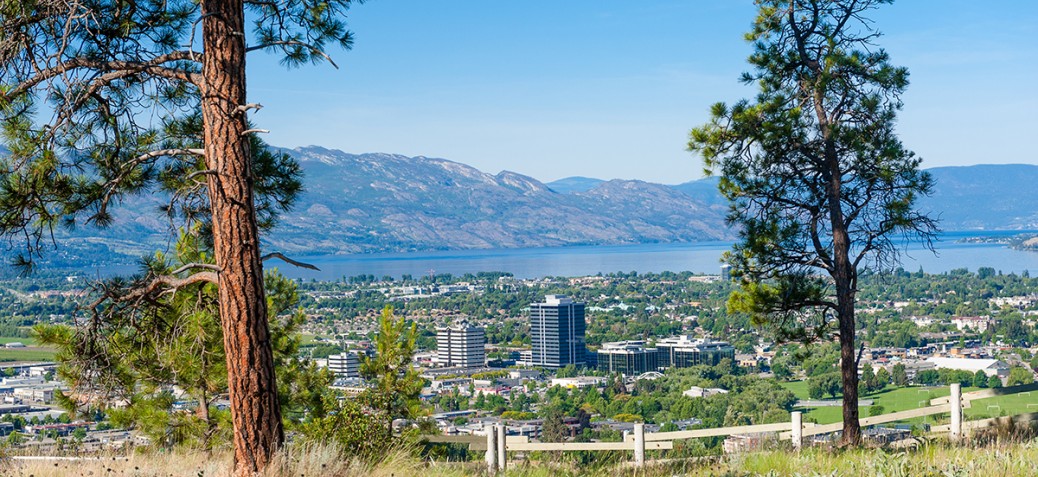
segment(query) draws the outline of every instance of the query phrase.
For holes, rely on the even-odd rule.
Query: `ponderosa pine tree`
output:
[[[248,476],[264,468],[284,439],[268,328],[257,212],[257,184],[280,178],[259,176],[248,113],[259,106],[247,102],[245,74],[246,54],[251,51],[277,52],[289,66],[329,59],[324,50],[330,44],[349,48],[351,37],[343,21],[351,0],[304,1],[298,0],[25,0],[0,2],[0,113],[3,117],[3,141],[10,151],[0,165],[0,232],[26,251],[19,264],[29,266],[45,247],[56,227],[87,223],[105,226],[111,222],[110,208],[129,195],[174,182],[173,197],[198,192],[211,232],[214,265],[195,264],[152,279],[141,288],[111,294],[110,300],[125,304],[148,300],[167,289],[204,282],[218,283],[218,306],[223,330],[234,431],[236,474]],[[198,117],[196,131],[182,126]],[[180,210],[201,210],[191,205]]]
[[[59,365],[57,374],[70,388],[69,393],[58,393],[57,400],[72,412],[102,411],[119,427],[136,429],[148,437],[154,445],[167,449],[182,445],[204,450],[218,449],[232,442],[229,412],[215,408],[214,402],[227,394],[228,378],[218,306],[216,285],[203,282],[181,287],[144,306],[114,307],[101,317],[91,316],[73,326],[62,324],[38,324],[33,329],[39,342],[55,347]],[[297,307],[299,299],[295,283],[274,271],[266,271],[265,282],[271,338],[281,405],[287,423],[296,424],[325,417],[330,403],[336,401],[329,387],[333,377],[325,370],[318,370],[313,362],[297,359],[301,342],[298,332],[306,317]],[[171,274],[172,270],[191,263],[211,263],[209,248],[197,233],[182,233],[174,254],[158,253],[144,264],[143,277]],[[192,413],[174,409],[177,399],[197,403]],[[175,397],[173,389],[179,389],[184,395]]]
[[[747,37],[755,50],[748,60],[754,69],[742,79],[760,87],[755,101],[713,105],[711,122],[691,131],[689,149],[704,157],[707,173],[721,173],[720,190],[730,202],[729,223],[739,228],[740,240],[725,257],[742,287],[729,298],[729,311],[750,313],[758,324],[773,324],[781,340],[831,339],[833,325],[840,347],[843,400],[843,443],[859,444],[857,353],[855,347],[855,299],[860,269],[885,268],[897,262],[900,238],[919,238],[929,245],[936,230],[935,221],[914,209],[918,196],[930,193],[932,178],[919,169],[920,159],[902,145],[894,128],[901,95],[908,83],[908,70],[890,65],[889,55],[873,43],[879,36],[866,14],[891,0],[758,0],[759,13]]]

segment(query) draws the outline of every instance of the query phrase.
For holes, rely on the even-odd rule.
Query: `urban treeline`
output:
[[[668,272],[656,274],[618,273],[576,278],[517,279],[506,274],[396,278],[349,277],[333,282],[279,279],[267,283],[282,304],[271,308],[299,318],[287,322],[296,338],[276,356],[284,377],[286,398],[314,404],[312,408],[286,413],[290,431],[359,445],[360,452],[375,456],[395,441],[390,423],[394,419],[410,419],[414,426],[406,435],[437,431],[433,414],[474,409],[480,413],[447,418],[448,425],[463,426],[475,417],[541,421],[543,439],[618,440],[623,422],[646,422],[668,431],[684,425],[709,427],[786,421],[797,399],[785,382],[803,381],[811,398],[839,397],[838,346],[828,340],[804,346],[775,344],[769,329],[752,325],[749,316],[727,313],[723,304],[733,284],[717,277]],[[947,346],[969,349],[994,344],[1012,365],[1005,385],[1031,382],[1038,359],[1030,352],[1038,339],[1034,324],[1038,308],[1035,278],[983,268],[977,274],[962,269],[940,274],[902,271],[862,276],[858,336],[869,349]],[[541,370],[543,379],[523,382],[522,391],[504,395],[476,391],[475,382],[484,388],[509,379],[510,363],[530,345],[528,307],[548,294],[565,294],[588,304],[586,342],[591,355],[605,342],[640,339],[652,343],[676,334],[708,336],[730,342],[739,354],[752,356],[752,364],[725,359],[715,365],[666,369],[658,380],[636,380],[590,367],[569,366],[556,370]],[[382,402],[377,413],[365,412],[354,399],[338,400],[333,376],[308,366],[291,374],[284,366],[299,362],[307,363],[358,348],[402,350],[403,354],[370,353],[371,359],[386,356],[401,365],[436,349],[436,328],[465,320],[486,329],[488,364],[499,366],[471,375],[466,385],[430,392],[432,383],[452,376],[423,379],[412,374],[402,382],[375,386],[364,402]],[[0,299],[9,326],[23,336],[28,323],[66,323],[75,306],[68,292],[80,286],[61,278],[6,281]],[[864,396],[905,386],[959,383],[975,387],[1002,386],[1004,381],[979,373],[940,369],[908,373],[897,363],[889,370],[864,367],[859,390]],[[125,411],[86,410],[83,414],[104,423],[155,430],[155,443],[166,446],[198,441],[180,424],[180,439],[173,439],[154,421],[156,400],[147,401],[151,422],[129,420]],[[720,452],[721,439],[688,442],[675,455],[701,455]],[[551,384],[550,378],[578,376],[600,377],[598,384],[577,390]],[[229,435],[200,428],[197,436],[215,440],[207,445],[219,448]],[[728,391],[695,399],[684,393],[693,387]],[[365,377],[379,383],[379,369],[394,365],[372,363]],[[959,324],[972,320],[988,324],[983,331]],[[170,407],[178,403],[169,396],[159,400]],[[227,412],[213,405],[213,416]],[[770,350],[769,358],[761,358],[760,350]]]

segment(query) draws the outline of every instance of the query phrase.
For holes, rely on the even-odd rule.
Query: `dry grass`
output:
[[[184,451],[173,453],[160,453],[154,452],[134,454],[129,456],[114,456],[73,460],[24,460],[4,459],[0,465],[0,475],[23,477],[70,477],[74,476],[93,477],[122,476],[148,477],[215,476],[226,475],[230,465],[230,456],[212,456],[197,452]]]
[[[944,477],[965,476],[1032,477],[1038,474],[1035,464],[1038,460],[1038,444],[1022,444],[992,445],[978,448],[937,445],[924,446],[918,450],[898,452],[878,450],[825,451],[813,450],[797,454],[782,452],[759,452],[737,457],[728,463],[727,475],[768,476],[801,476],[806,477],[838,475],[867,475],[893,477],[906,476],[939,476]]]
[[[64,459],[23,460],[18,458],[7,458],[0,460],[0,475],[15,477],[107,477],[111,476],[152,477],[216,477],[230,475],[231,457],[229,453],[213,454],[188,451],[178,451],[174,453],[144,452],[127,456],[113,456],[72,460]],[[404,449],[391,452],[375,465],[356,459],[343,458],[338,448],[327,446],[293,447],[278,455],[273,463],[261,477],[392,477],[428,475],[453,476],[469,475],[477,469],[476,465],[428,463],[414,457],[412,453]]]
[[[1032,477],[1037,475],[1038,441],[993,444],[977,447],[959,447],[942,444],[925,445],[912,451],[888,451],[872,449],[833,451],[814,449],[795,454],[785,451],[766,451],[750,453],[716,461],[681,460],[637,470],[627,466],[590,468],[567,464],[557,464],[512,462],[507,475],[527,477],[554,477],[596,475],[658,476],[801,477],[875,475],[888,477],[909,476],[957,477],[964,476]],[[59,477],[71,476],[94,477],[122,476],[143,477],[213,477],[229,475],[230,459],[228,455],[210,456],[200,453],[182,451],[175,453],[144,453],[131,456],[72,461],[15,461],[4,459],[0,464],[0,475],[23,477]],[[280,456],[262,477],[308,477],[313,476],[346,477],[461,476],[485,474],[482,462],[447,463],[422,461],[406,450],[393,451],[376,464],[343,458],[336,448],[324,446],[291,448]]]

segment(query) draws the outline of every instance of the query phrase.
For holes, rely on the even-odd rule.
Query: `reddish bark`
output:
[[[244,14],[242,0],[202,0],[202,41],[204,46],[202,102],[207,167],[214,172],[207,177],[211,204],[215,261],[219,269],[219,303],[227,363],[229,392],[234,433],[235,475],[251,475],[266,467],[284,439],[267,318],[258,230],[253,202],[252,165],[248,142],[243,134],[247,127],[245,114],[238,106],[246,104]]]

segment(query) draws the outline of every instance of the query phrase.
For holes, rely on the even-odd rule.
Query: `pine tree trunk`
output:
[[[839,325],[839,337],[841,356],[841,377],[843,392],[842,412],[843,416],[843,431],[842,444],[848,446],[860,445],[861,435],[859,419],[858,394],[857,358],[855,352],[855,322],[853,302],[853,298],[849,298],[849,305],[843,306],[841,298]]]
[[[234,432],[235,475],[252,475],[265,467],[284,439],[279,403],[277,395],[263,284],[263,274],[253,196],[251,157],[247,139],[243,134],[247,127],[245,115],[238,107],[246,104],[244,14],[242,0],[203,0],[203,76],[206,82],[202,92],[202,111],[204,124],[206,161],[209,169],[208,183],[212,214],[215,262],[219,269],[219,304],[227,364],[230,405]]]
[[[851,241],[842,206],[842,186],[843,174],[833,138],[833,132],[822,107],[824,99],[816,88],[814,95],[816,112],[825,141],[824,153],[827,166],[827,193],[828,208],[832,237],[832,260],[833,268],[831,272],[836,292],[837,315],[841,356],[841,380],[843,391],[842,413],[843,417],[843,433],[841,444],[845,446],[855,446],[859,444],[861,436],[859,419],[857,362],[855,354],[855,301],[857,272],[850,258]]]
[[[859,422],[857,360],[855,354],[855,292],[854,287],[856,272],[850,258],[850,239],[841,205],[841,177],[838,160],[830,141],[826,152],[830,159],[829,209],[833,240],[833,271],[832,276],[836,290],[837,312],[841,358],[841,379],[843,391],[842,413],[843,417],[843,434],[841,442],[845,447],[859,445],[861,436]]]
[[[833,277],[836,289],[840,352],[841,379],[843,395],[842,409],[843,421],[843,434],[841,443],[846,446],[859,445],[861,436],[859,420],[857,358],[855,354],[855,335],[856,327],[854,303],[856,293],[853,289],[855,272],[849,258],[849,238],[845,228],[834,227],[834,265],[836,269]]]

